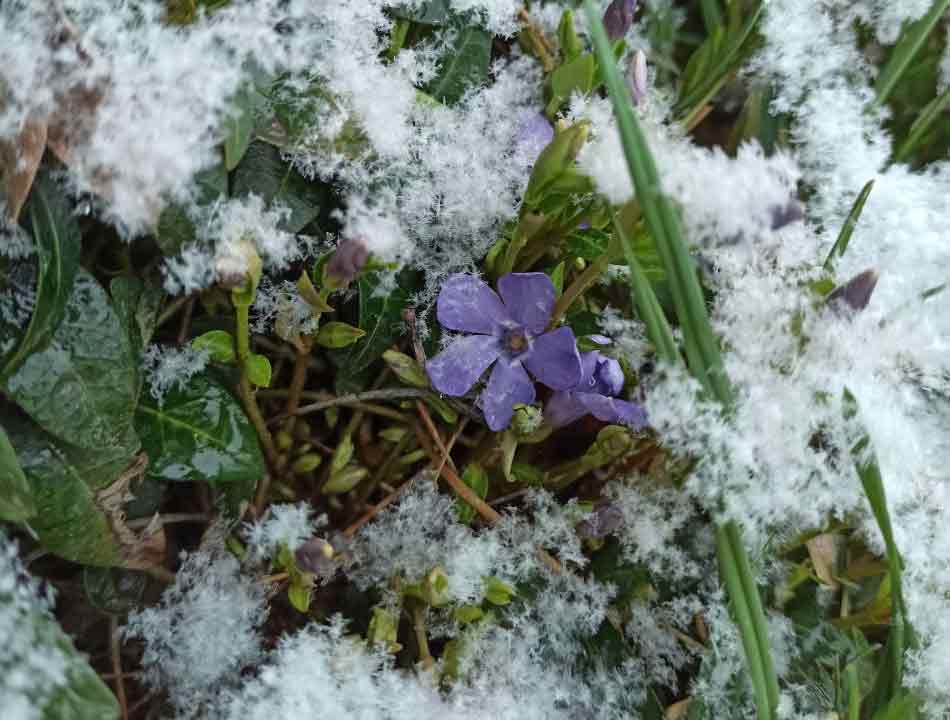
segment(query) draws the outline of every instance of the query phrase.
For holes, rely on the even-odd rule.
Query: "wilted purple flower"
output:
[[[624,518],[622,510],[616,505],[612,503],[605,503],[594,508],[590,515],[578,524],[577,531],[580,537],[586,539],[601,539],[612,533],[616,532],[623,524]]]
[[[582,377],[576,386],[568,390],[555,393],[545,407],[545,418],[552,427],[562,427],[589,413],[604,422],[619,423],[637,428],[646,424],[646,412],[640,405],[615,398],[623,388],[624,378],[619,363],[596,350],[581,355]]]
[[[776,230],[804,219],[804,208],[800,202],[794,199],[790,199],[784,206],[774,206],[770,209],[771,219],[771,229]]]
[[[603,23],[607,32],[609,39],[614,42],[624,37],[627,31],[632,24],[637,5],[636,0],[613,0],[607,8],[603,16]]]
[[[336,571],[337,565],[334,548],[329,542],[320,538],[311,538],[296,549],[295,554],[295,560],[298,567],[304,571],[320,577],[332,576]]]
[[[643,50],[638,49],[634,53],[630,61],[627,72],[627,83],[631,93],[634,105],[639,107],[643,104],[646,98],[648,90],[648,77],[646,56]]]
[[[855,312],[865,309],[868,305],[878,280],[878,273],[873,270],[866,270],[853,278],[845,284],[834,289],[827,297],[826,302],[834,311],[839,312],[846,309]]]
[[[461,396],[466,394],[488,368],[495,363],[487,385],[478,400],[490,429],[497,431],[509,426],[515,403],[531,404],[535,399],[535,389],[526,369],[538,380],[555,390],[565,390],[575,386],[581,378],[581,364],[573,332],[565,326],[545,333],[555,301],[555,290],[548,275],[536,273],[509,273],[498,280],[498,295],[485,283],[472,275],[454,274],[446,280],[437,299],[437,318],[444,328],[473,334],[457,339],[441,353],[426,364],[429,379],[438,391],[451,396]]]
[[[528,165],[533,165],[541,151],[550,143],[554,136],[554,128],[543,113],[531,113],[521,124],[516,140],[517,148],[525,159]]]
[[[338,246],[327,263],[325,271],[326,278],[334,284],[342,287],[349,284],[363,268],[369,255],[368,249],[362,239],[344,239]]]

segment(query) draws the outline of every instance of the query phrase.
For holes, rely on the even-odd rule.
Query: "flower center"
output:
[[[523,329],[518,328],[505,331],[502,341],[503,346],[506,351],[514,356],[522,353],[528,349],[528,339]]]

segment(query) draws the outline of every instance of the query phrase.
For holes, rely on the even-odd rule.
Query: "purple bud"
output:
[[[648,88],[648,78],[646,56],[642,50],[638,49],[634,53],[630,61],[627,72],[627,81],[632,97],[635,106],[639,107],[643,105],[646,99]]]
[[[774,206],[770,209],[771,219],[771,230],[777,230],[790,224],[804,220],[804,209],[801,203],[793,199],[783,206]]]
[[[845,284],[834,289],[827,297],[826,303],[834,310],[840,311],[847,308],[853,311],[860,311],[867,307],[876,285],[878,278],[876,271],[868,270],[857,275]]]
[[[613,0],[605,11],[603,18],[603,23],[606,29],[609,39],[614,42],[624,37],[627,31],[632,24],[636,8],[636,0]]]
[[[325,540],[318,538],[312,538],[297,548],[295,552],[295,560],[299,569],[322,578],[332,577],[336,570],[335,552],[333,546]]]
[[[622,525],[624,520],[622,512],[618,506],[607,502],[595,508],[592,513],[577,526],[578,535],[584,539],[600,539],[618,530]]]
[[[339,245],[328,262],[325,269],[325,277],[337,286],[344,286],[350,283],[361,271],[370,253],[362,239],[344,239]]]

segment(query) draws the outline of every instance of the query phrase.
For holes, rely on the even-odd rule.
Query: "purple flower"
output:
[[[607,32],[609,39],[614,42],[624,37],[632,24],[637,5],[636,0],[613,0],[605,11],[603,18],[603,23]]]
[[[478,401],[489,427],[496,432],[509,426],[515,403],[532,404],[536,398],[534,385],[526,370],[538,380],[554,390],[573,388],[581,378],[581,363],[573,332],[565,326],[545,333],[555,301],[555,290],[549,277],[543,273],[509,273],[498,280],[498,295],[485,283],[472,275],[454,274],[444,284],[437,299],[437,316],[443,328],[472,334],[456,340],[441,353],[427,363],[427,371],[432,384],[438,391],[451,396],[461,396],[467,393],[487,369],[494,364],[489,380]]]
[[[550,143],[554,136],[554,128],[543,113],[531,113],[525,118],[520,127],[516,140],[517,147],[529,166],[534,164],[542,150]]]
[[[617,399],[625,381],[619,364],[615,359],[605,356],[596,350],[581,355],[582,376],[578,384],[569,390],[555,393],[548,402],[544,412],[546,421],[555,428],[564,426],[589,413],[604,422],[619,423],[638,429],[646,424],[646,411],[638,404]]]

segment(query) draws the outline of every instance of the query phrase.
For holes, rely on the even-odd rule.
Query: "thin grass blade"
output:
[[[831,250],[825,260],[823,266],[825,270],[830,272],[833,268],[835,259],[842,256],[847,248],[854,230],[874,185],[874,179],[865,184],[854,203]]]
[[[950,6],[950,0],[935,0],[934,4],[926,14],[908,27],[893,50],[890,58],[879,74],[875,87],[876,97],[872,105],[879,106],[886,102],[928,37],[940,20],[943,14]]]

